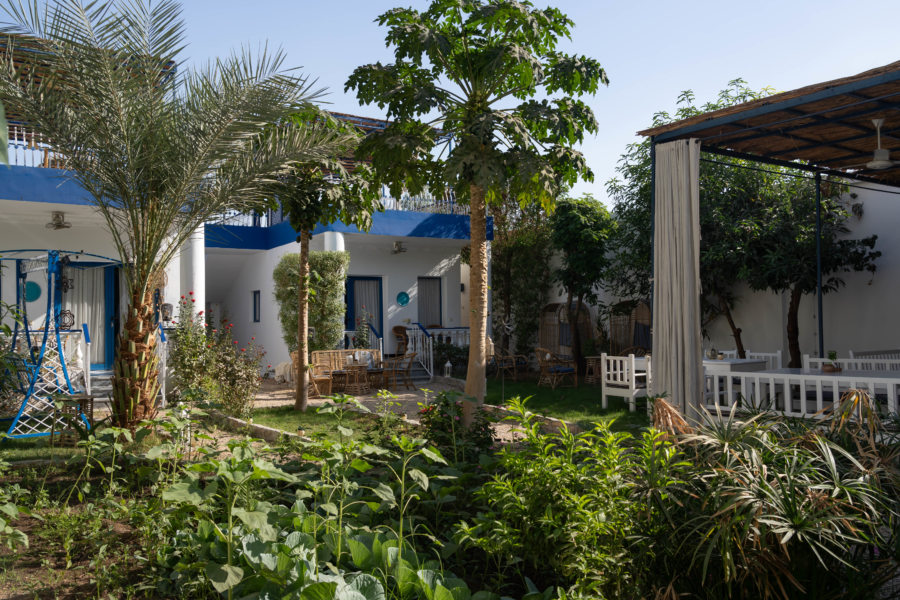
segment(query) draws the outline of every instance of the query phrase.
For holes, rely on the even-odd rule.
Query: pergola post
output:
[[[815,177],[816,213],[816,252],[817,274],[817,314],[818,336],[818,354],[819,358],[824,358],[824,335],[823,302],[822,265],[822,232],[821,209],[821,173],[816,171]]]

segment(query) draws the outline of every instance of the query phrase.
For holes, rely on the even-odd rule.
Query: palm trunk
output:
[[[298,372],[296,376],[296,387],[295,409],[306,412],[308,403],[308,387],[307,383],[309,374],[308,363],[308,319],[309,255],[309,248],[310,232],[303,229],[300,233],[300,279],[298,289],[298,310],[299,314],[298,323]]]
[[[114,424],[119,427],[127,428],[133,431],[141,421],[155,418],[157,411],[157,396],[159,389],[158,356],[156,352],[157,337],[151,293],[147,292],[141,296],[138,292],[132,295],[123,330],[118,339],[118,348],[114,364],[112,414]]]
[[[470,233],[471,241],[470,264],[470,340],[467,375],[465,387],[465,394],[474,398],[479,404],[484,402],[486,379],[486,343],[487,307],[487,252],[486,229],[486,211],[484,191],[481,187],[473,185],[470,188]],[[474,415],[474,405],[470,402],[464,402],[463,423],[467,428],[471,423]]]
[[[746,358],[746,352],[743,346],[741,337],[742,329],[737,327],[728,303],[722,296],[718,296],[720,304],[720,310],[725,317],[731,329],[733,337],[735,340],[737,356],[742,359]]]
[[[791,289],[786,330],[787,331],[790,360],[788,368],[800,368],[802,365],[802,358],[799,343],[799,333],[798,314],[800,301],[802,297],[802,293],[799,286],[795,286]]]

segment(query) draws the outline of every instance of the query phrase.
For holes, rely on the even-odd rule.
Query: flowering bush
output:
[[[209,347],[212,355],[211,364],[216,391],[215,395],[225,413],[240,418],[249,418],[252,412],[253,400],[260,386],[260,362],[265,353],[262,348],[255,343],[255,338],[251,338],[247,344],[243,345],[233,338],[232,332],[233,324],[224,322],[219,328],[211,331]]]
[[[172,369],[173,391],[182,399],[186,396],[195,396],[209,387],[207,381],[212,358],[202,318],[203,312],[195,314],[193,292],[189,292],[188,297],[182,296],[179,302],[175,328],[169,335],[168,367]]]
[[[463,461],[476,461],[479,455],[488,451],[494,443],[494,436],[490,416],[482,407],[476,407],[472,426],[467,429],[462,426],[462,417],[463,405],[458,392],[440,392],[433,401],[427,404],[420,404],[419,414],[424,436],[446,456],[452,456],[456,462]]]
[[[369,327],[369,323],[373,316],[372,314],[367,312],[365,306],[361,306],[360,314],[356,319],[356,326],[353,340],[355,348],[370,348],[369,339],[370,328]]]

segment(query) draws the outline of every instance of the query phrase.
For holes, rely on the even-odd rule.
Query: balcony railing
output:
[[[29,167],[54,168],[63,168],[63,160],[61,155],[52,151],[46,137],[42,134],[17,124],[9,124],[8,156],[10,165]]]

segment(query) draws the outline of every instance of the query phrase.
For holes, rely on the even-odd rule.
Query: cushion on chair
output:
[[[573,373],[575,368],[569,367],[565,367],[555,366],[549,368],[549,371],[555,373]]]

